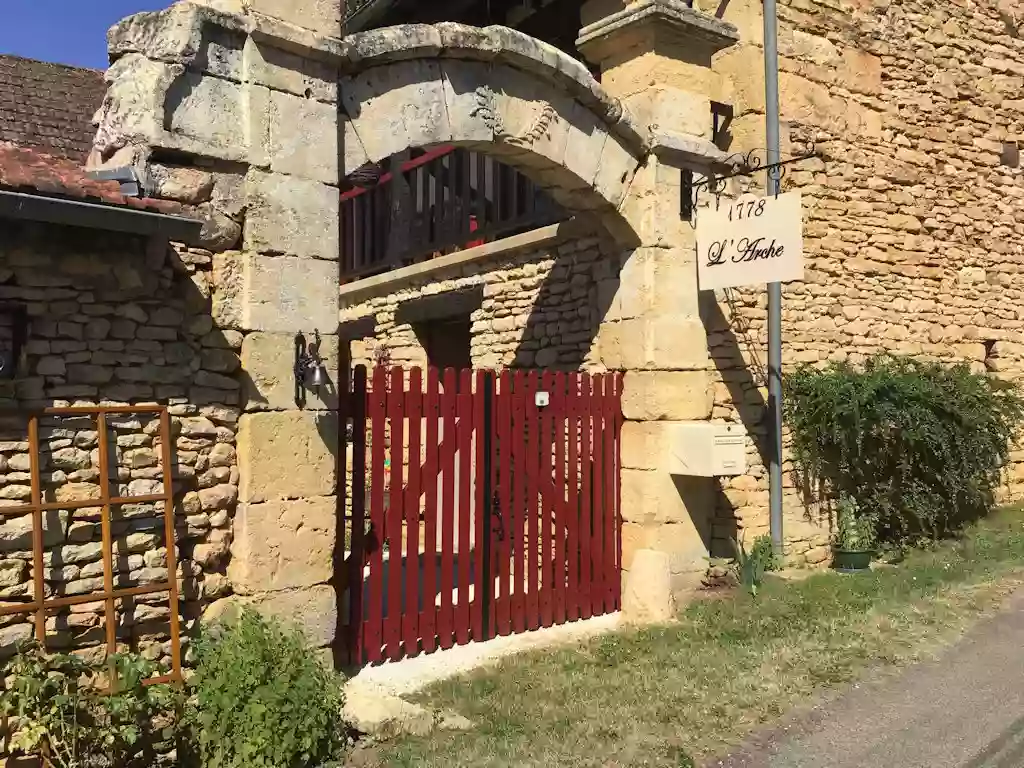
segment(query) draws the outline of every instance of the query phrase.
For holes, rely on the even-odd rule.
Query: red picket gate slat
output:
[[[603,571],[605,575],[605,612],[612,612],[616,610],[615,599],[615,582],[621,581],[620,573],[617,569],[617,557],[618,547],[616,522],[618,506],[616,502],[615,480],[618,475],[616,460],[616,446],[618,431],[615,420],[615,405],[618,401],[616,374],[606,374],[606,389],[603,412],[605,424],[605,434],[602,446],[605,453],[605,471],[603,477],[604,484],[605,512],[603,519],[605,528],[605,554]]]
[[[463,645],[469,643],[471,626],[470,591],[472,586],[471,555],[471,511],[473,466],[474,466],[472,450],[473,422],[472,371],[463,370],[460,375],[460,389],[457,400],[458,418],[458,520],[457,589],[458,599],[455,621],[456,644]]]
[[[526,495],[526,412],[525,408],[526,392],[526,373],[518,369],[515,373],[512,394],[512,452],[514,464],[510,479],[512,487],[512,500],[509,512],[513,568],[512,591],[512,633],[520,633],[526,630],[525,576],[526,558],[525,515]]]
[[[403,612],[403,643],[406,656],[418,655],[420,632],[419,621],[420,617],[419,602],[421,566],[420,559],[420,487],[422,446],[421,442],[423,394],[421,368],[412,368],[409,373],[409,387],[406,397],[406,411],[408,415],[408,481],[405,489],[404,504],[406,527],[405,570],[405,602]]]
[[[604,425],[603,416],[605,375],[598,375],[593,378],[593,434],[592,438],[594,471],[592,481],[593,497],[592,564],[591,608],[593,616],[604,614],[604,580],[605,576],[604,559],[604,534],[605,530],[604,519]]]
[[[493,387],[493,378],[489,379],[484,371],[477,371],[474,380],[472,404],[473,421],[476,426],[473,459],[478,470],[474,475],[476,479],[474,490],[473,505],[474,515],[472,516],[474,545],[473,550],[474,597],[471,605],[472,613],[472,637],[477,638],[483,637],[484,631],[483,603],[482,594],[484,574],[491,575],[490,565],[484,567],[484,549],[482,545],[485,535],[490,536],[490,531],[485,532],[485,516],[484,484],[481,480],[485,463],[483,430],[489,427],[484,422],[484,389],[489,386]],[[493,591],[490,609],[493,612]],[[490,626],[491,617],[487,617]],[[493,470],[491,487],[493,487]]]
[[[591,569],[593,544],[591,528],[592,510],[592,472],[593,468],[591,446],[592,425],[591,402],[591,393],[592,381],[590,375],[585,373],[581,380],[580,414],[581,424],[580,458],[581,484],[580,523],[581,550],[580,555],[581,564],[580,585],[580,616],[585,619],[591,617]]]
[[[438,525],[438,492],[437,481],[439,469],[439,427],[440,413],[439,390],[439,376],[436,368],[430,366],[427,373],[427,388],[424,412],[426,419],[426,455],[423,470],[424,496],[424,583],[421,628],[424,653],[436,650],[437,612],[435,598],[437,594],[437,574],[438,562],[437,547]]]
[[[366,527],[366,448],[367,370],[365,366],[357,366],[353,372],[352,389],[348,402],[353,427],[352,434],[353,475],[351,501],[349,569],[346,578],[349,595],[349,663],[358,663],[363,657],[364,570],[367,556]],[[340,466],[347,468],[344,460]]]
[[[512,479],[512,373],[507,370],[501,374],[497,402],[497,422],[498,450],[497,472],[499,543],[497,548],[500,585],[500,596],[497,602],[497,633],[504,636],[511,633],[512,579],[511,573],[513,530],[511,523],[512,500],[510,491]]]
[[[384,368],[375,368],[368,409],[371,417],[371,461],[370,465],[371,485],[370,512],[373,550],[370,559],[368,607],[369,613],[365,621],[364,647],[369,660],[375,662],[382,660],[383,612],[383,544],[385,537],[384,482],[384,469],[385,453],[384,436],[387,402],[386,372]]]
[[[555,540],[554,545],[553,566],[554,590],[553,623],[562,624],[566,619],[566,553],[567,523],[565,489],[566,475],[565,457],[566,439],[566,382],[564,373],[559,372],[554,375],[552,399],[551,405],[554,431],[554,477],[552,514]]]
[[[615,434],[615,473],[614,480],[615,488],[616,510],[614,521],[616,536],[616,551],[614,588],[615,592],[615,610],[621,610],[622,568],[622,506],[621,481],[622,459],[622,432],[625,419],[622,410],[621,403],[624,386],[624,377],[621,373],[616,375],[617,386],[616,393],[616,399],[614,404],[616,429]]]
[[[554,545],[553,518],[554,514],[553,461],[552,453],[553,445],[553,413],[550,404],[540,410],[539,427],[539,452],[540,466],[539,479],[541,488],[539,517],[540,533],[539,547],[541,588],[539,597],[540,601],[540,624],[544,627],[552,627],[554,591],[552,558]],[[553,373],[545,371],[542,375],[539,388],[550,397],[553,387]]]
[[[404,453],[405,399],[404,372],[401,368],[396,367],[391,369],[388,396],[388,417],[391,428],[391,442],[389,455],[391,464],[390,483],[388,494],[389,508],[386,512],[387,539],[389,547],[387,590],[387,618],[384,625],[384,637],[387,648],[387,656],[393,660],[401,659],[401,633],[403,561],[403,478]]]
[[[540,420],[535,400],[535,396],[538,390],[538,378],[536,370],[528,373],[525,409],[528,447],[526,457],[527,504],[525,508],[528,524],[528,535],[526,572],[528,587],[526,603],[527,617],[527,626],[531,631],[540,627],[539,591],[539,561],[540,511],[538,495],[540,490],[539,478],[540,464]]]
[[[456,429],[457,387],[456,371],[447,368],[444,373],[441,407],[443,420],[441,465],[442,485],[440,508],[442,536],[441,549],[440,610],[438,616],[438,635],[441,648],[446,649],[452,647],[454,636],[454,618],[453,595],[454,587],[455,509],[456,502],[454,481],[457,437]]]
[[[579,420],[579,409],[581,386],[581,376],[577,373],[572,373],[569,378],[569,402],[567,408],[567,439],[568,447],[567,470],[567,534],[569,578],[567,588],[567,614],[570,621],[576,621],[580,615],[580,554],[581,550],[579,472],[581,434]]]
[[[351,428],[351,499],[340,496],[339,507],[350,528],[350,551],[340,576],[349,589],[348,651],[354,663],[394,660],[495,636],[555,625],[616,610],[621,602],[621,483],[622,374],[505,371],[497,376],[483,372],[426,369],[375,368],[368,387],[366,368],[358,367],[346,378],[339,414]],[[390,485],[385,486],[385,462],[390,459]],[[538,393],[548,393],[547,405],[539,405]]]

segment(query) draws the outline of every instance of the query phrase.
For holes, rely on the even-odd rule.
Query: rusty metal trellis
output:
[[[35,613],[35,638],[45,649],[46,635],[47,610],[103,601],[105,605],[106,652],[109,657],[116,652],[116,602],[121,599],[166,592],[170,603],[169,617],[172,667],[171,673],[147,682],[154,684],[182,680],[173,491],[170,415],[164,406],[144,406],[57,407],[46,409],[28,416],[28,438],[30,458],[31,503],[0,508],[0,518],[32,513],[32,533],[34,596],[33,603],[0,606],[0,616]],[[50,510],[72,510],[101,507],[101,522],[104,591],[47,599],[45,595],[43,512]],[[100,485],[100,497],[76,501],[43,502],[41,489],[39,423],[40,416],[59,417],[95,417],[98,437]],[[124,504],[152,503],[162,501],[168,578],[166,582],[119,589],[114,589],[113,542],[111,527],[111,508]],[[107,417],[113,415],[129,416],[155,413],[159,419],[160,465],[164,493],[136,496],[111,496]]]

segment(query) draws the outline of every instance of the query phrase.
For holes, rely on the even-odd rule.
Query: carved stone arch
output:
[[[635,243],[635,233],[619,212],[633,177],[649,153],[649,138],[619,101],[606,93],[584,65],[551,46],[505,27],[476,28],[455,24],[397,26],[347,37],[348,56],[339,85],[339,107],[343,123],[344,171],[346,177],[367,162],[378,162],[406,150],[444,144],[465,147],[490,154],[533,179],[567,210],[595,214],[610,232],[625,245]]]

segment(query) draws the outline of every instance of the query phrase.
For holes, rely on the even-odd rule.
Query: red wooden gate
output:
[[[341,502],[347,534],[344,566],[337,579],[344,585],[342,613],[350,661],[356,664],[401,658],[486,638],[537,629],[615,611],[620,605],[620,493],[621,375],[522,371],[488,372],[387,369],[356,367],[343,407],[343,422],[351,426],[342,443],[346,482]]]

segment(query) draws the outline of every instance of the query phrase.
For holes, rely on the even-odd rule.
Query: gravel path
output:
[[[1010,599],[1005,610],[974,628],[963,640],[936,660],[926,662],[857,686],[772,731],[759,735],[738,752],[708,765],[714,768],[831,768],[1022,768],[1024,764],[1024,591]]]

